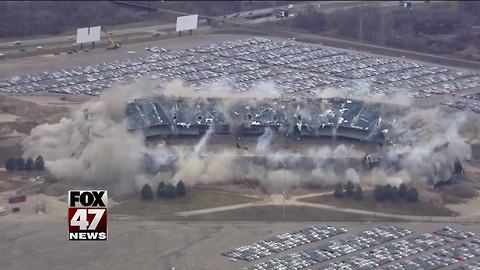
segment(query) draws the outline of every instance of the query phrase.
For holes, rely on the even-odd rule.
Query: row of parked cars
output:
[[[463,265],[459,267],[453,269],[456,270],[476,270],[480,269],[480,259],[477,259],[470,261]]]
[[[155,46],[147,49],[154,53],[145,57],[120,60],[94,65],[54,71],[48,71],[31,75],[14,76],[0,80],[0,90],[13,94],[27,94],[45,90],[51,93],[85,94],[98,95],[116,83],[145,78],[156,80],[161,85],[174,79],[181,79],[194,88],[203,88],[218,82],[225,82],[239,92],[247,91],[259,81],[274,81],[279,89],[291,94],[310,95],[316,91],[332,86],[354,95],[360,85],[364,94],[379,94],[388,95],[398,91],[404,91],[414,97],[427,97],[433,94],[449,93],[461,90],[480,87],[480,76],[471,72],[456,71],[442,67],[356,53],[340,50],[303,45],[289,41],[275,41],[264,38],[250,38],[205,46],[181,51],[169,51]],[[350,83],[351,87],[343,88]]]
[[[379,267],[421,252],[453,243],[457,239],[462,240],[475,235],[470,232],[464,232],[456,230],[450,227],[445,227],[432,233],[426,233],[388,244],[384,246],[347,258],[339,262],[331,263],[326,267],[322,268],[328,270],[340,269],[351,270],[357,270],[378,269]],[[412,259],[401,263],[397,263],[384,268],[386,270],[422,269],[410,267],[416,259]],[[454,262],[455,259],[449,258],[435,262],[430,262],[429,257],[427,256],[421,259],[426,261],[421,264],[423,268],[426,265],[444,265],[449,262]],[[434,253],[429,255],[433,256],[442,255]]]
[[[321,245],[315,248],[306,249],[283,256],[284,257],[274,258],[269,260],[244,269],[245,270],[286,269],[303,269],[318,263],[323,262],[342,256],[388,242],[402,237],[412,233],[412,231],[404,228],[392,225],[384,225],[367,230],[343,239],[334,240],[330,241],[326,244]]]
[[[426,87],[421,90],[422,92],[429,93],[438,94],[436,95],[451,94],[460,91],[471,89],[480,88],[480,78],[477,73],[471,76],[467,76],[464,78],[460,79],[441,83]]]
[[[479,101],[471,100],[457,100],[455,101],[451,101],[443,102],[442,104],[455,108],[462,110],[469,110],[475,113],[476,113],[480,114],[480,103]]]
[[[415,270],[419,269],[432,270],[450,266],[456,263],[465,261],[474,258],[478,258],[480,255],[480,241],[479,237],[474,239],[452,247],[443,248],[437,251],[421,255],[411,259],[406,260],[402,262],[391,265],[382,270]],[[475,267],[476,262],[472,262],[471,268],[460,267],[456,269],[480,269]]]
[[[260,43],[240,41],[196,48],[194,52],[213,53],[217,56],[233,59],[238,59],[292,69],[299,70],[311,71],[325,75],[334,75],[341,78],[356,80],[363,80],[372,84],[366,84],[373,89],[371,94],[383,93],[392,94],[384,91],[392,88],[406,90],[410,96],[419,98],[428,97],[433,93],[450,93],[450,85],[459,90],[475,87],[480,87],[480,78],[478,74],[466,71],[457,71],[443,67],[368,55],[301,45],[289,42],[277,42],[260,38]],[[311,85],[315,87],[322,87],[322,85]],[[442,90],[444,85],[447,90]]]
[[[434,231],[435,234],[451,238],[462,240],[466,239],[475,235],[473,232],[465,232],[457,230],[449,226],[446,226],[438,230]]]
[[[249,261],[257,259],[271,255],[272,252],[276,253],[296,247],[345,233],[348,231],[344,228],[340,228],[332,226],[310,226],[291,232],[275,235],[274,237],[258,242],[247,245],[241,246],[232,250],[227,251],[222,254],[228,257]]]
[[[135,80],[140,78],[153,72],[179,65],[176,59],[183,57],[186,59],[184,64],[190,64],[189,60],[193,62],[197,59],[192,59],[189,54],[183,54],[179,52],[164,54],[154,54],[143,58],[120,60],[108,63],[101,63],[96,65],[80,67],[49,72],[43,72],[38,74],[15,76],[0,80],[0,90],[14,94],[26,94],[38,91],[47,90],[53,93],[69,93],[73,94],[84,93],[88,93],[93,90],[102,90],[111,86],[112,83],[119,81],[127,81],[131,79]],[[203,56],[199,61],[206,61]]]

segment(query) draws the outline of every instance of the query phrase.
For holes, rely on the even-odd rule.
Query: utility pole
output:
[[[363,39],[363,10],[364,12],[363,5],[360,9],[360,14],[359,31],[359,40],[362,41]]]
[[[381,8],[382,12],[381,17],[381,40],[383,45],[387,44],[386,43],[385,28],[385,9],[383,8]]]
[[[286,175],[287,163],[284,163],[284,181],[283,185],[284,187],[284,191],[282,192],[283,202],[283,220],[285,220],[286,214],[286,204],[285,206],[287,193],[286,184]]]

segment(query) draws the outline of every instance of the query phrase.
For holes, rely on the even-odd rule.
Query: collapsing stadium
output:
[[[201,98],[169,97],[163,96],[135,99],[126,105],[125,113],[131,130],[142,130],[146,138],[161,138],[165,139],[189,136],[200,137],[206,141],[212,135],[230,135],[236,138],[251,136],[259,137],[255,153],[241,154],[220,154],[222,161],[232,171],[244,172],[246,168],[260,173],[260,178],[270,179],[269,172],[278,172],[288,169],[291,177],[300,179],[306,184],[314,184],[319,176],[324,185],[327,177],[334,181],[353,180],[357,182],[366,176],[374,178],[390,178],[373,182],[389,182],[396,184],[406,180],[404,176],[413,173],[415,177],[423,177],[427,183],[433,184],[450,179],[455,173],[454,165],[459,162],[459,157],[452,155],[447,143],[439,147],[435,141],[427,152],[431,154],[432,161],[414,165],[417,153],[410,150],[403,152],[396,148],[389,148],[396,143],[405,141],[392,124],[400,115],[393,113],[395,109],[384,104],[344,98],[290,99],[255,99],[235,98],[231,100],[219,98]],[[333,148],[326,151],[312,149],[306,153],[273,152],[268,145],[274,136],[284,136],[298,142],[303,138],[317,138],[326,137],[348,139],[387,147],[375,153],[364,153],[359,155],[356,150],[347,148]],[[148,155],[145,155],[145,170],[153,174],[166,173],[174,179],[178,168],[189,158],[181,158],[174,154],[169,156],[169,161],[156,168]],[[227,176],[227,181],[258,182],[259,175],[251,176],[234,173]],[[195,160],[204,164],[200,174],[208,170],[209,163],[216,159],[215,154],[200,154]],[[433,168],[428,169],[428,175],[419,167],[426,166],[431,163]],[[404,179],[397,178],[400,174]]]
[[[381,104],[372,104],[357,100],[340,98],[299,100],[293,99],[276,99],[266,100],[238,99],[229,103],[226,109],[222,100],[213,98],[192,100],[181,98],[167,98],[163,96],[146,99],[137,99],[127,104],[125,112],[128,118],[131,129],[143,129],[144,133],[147,138],[156,136],[167,137],[188,135],[193,136],[201,136],[212,126],[215,134],[229,134],[243,136],[253,135],[258,136],[264,133],[266,127],[280,134],[294,138],[305,137],[337,137],[377,143],[381,144],[393,142],[389,137],[390,124],[382,120],[383,113]]]

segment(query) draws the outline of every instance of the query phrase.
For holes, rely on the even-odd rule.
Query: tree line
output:
[[[417,202],[419,198],[419,194],[416,188],[412,187],[408,188],[403,182],[399,187],[388,184],[384,185],[376,185],[374,190],[373,195],[376,201],[389,201],[396,202],[400,200],[404,200],[412,203]],[[341,198],[345,197],[349,198],[353,198],[356,200],[363,200],[363,191],[360,185],[354,185],[352,181],[348,181],[345,185],[338,183],[335,187],[333,195],[336,198]]]
[[[44,158],[40,155],[36,157],[35,162],[30,156],[26,161],[22,158],[10,158],[5,161],[5,169],[10,172],[13,171],[31,171],[35,170],[42,171],[45,169]]]
[[[388,201],[396,202],[400,200],[404,200],[412,203],[417,202],[419,198],[419,194],[416,188],[412,187],[409,188],[403,183],[398,186],[400,187],[393,186],[389,184],[385,185],[377,185],[374,190],[374,196],[377,201],[383,201],[390,200]]]
[[[181,197],[186,196],[186,194],[187,190],[185,185],[180,179],[179,183],[178,181],[175,187],[172,183],[165,184],[164,182],[160,182],[157,187],[157,190],[156,195],[160,198],[173,199],[177,197]],[[143,200],[149,200],[153,199],[154,195],[152,188],[149,184],[145,184],[142,188],[140,194]]]
[[[360,185],[354,185],[352,181],[348,181],[344,187],[342,183],[338,183],[335,187],[334,192],[334,194],[333,194],[335,198],[339,198],[348,197],[353,198],[356,200],[362,200],[363,198],[363,191]]]
[[[455,4],[449,3],[435,3],[416,6],[411,10],[403,8],[386,8],[374,6],[364,6],[338,10],[328,14],[324,13],[319,9],[311,8],[297,15],[293,23],[295,27],[304,28],[316,32],[323,32],[329,35],[349,38],[384,45],[401,48],[417,50],[432,53],[452,53],[460,51],[473,44],[480,42],[480,35],[474,31],[475,25],[480,25],[480,1],[456,1]],[[454,38],[446,39],[433,38],[428,35],[452,35]]]
[[[147,13],[143,11],[132,10],[109,1],[0,1],[0,37],[49,34],[60,34],[70,29],[74,30],[75,28],[99,25],[110,25],[124,23],[129,23],[144,20]]]

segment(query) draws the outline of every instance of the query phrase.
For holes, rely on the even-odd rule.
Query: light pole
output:
[[[284,187],[284,191],[282,192],[283,200],[283,220],[285,220],[286,212],[286,205],[285,205],[287,193],[286,188],[286,175],[287,163],[284,163],[283,167],[284,169],[284,184],[283,182]]]

